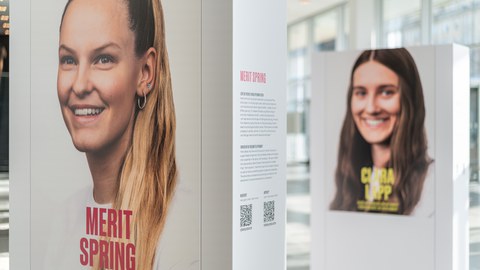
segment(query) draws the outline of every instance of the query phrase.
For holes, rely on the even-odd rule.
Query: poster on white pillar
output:
[[[200,182],[194,161],[184,159],[185,114],[190,115],[189,131],[193,138],[200,135],[195,125],[200,91],[200,74],[177,66],[181,58],[168,40],[176,40],[187,34],[170,23],[173,11],[170,1],[115,1],[76,0],[70,1],[31,1],[31,85],[31,177],[31,269],[200,269],[200,214],[198,206]],[[199,63],[199,49],[191,49],[189,61],[193,64]],[[189,86],[179,82],[176,78],[179,74],[190,77]],[[197,27],[188,31],[192,45],[196,42]],[[184,91],[190,89],[191,104],[187,105]],[[199,15],[191,14],[188,23],[198,22]],[[199,147],[193,144],[188,151],[195,154]],[[192,5],[191,13],[198,12],[196,5]],[[172,29],[177,30],[175,38]]]
[[[453,78],[454,65],[440,67],[436,65],[441,58],[453,59],[455,49],[447,50],[450,54],[441,55],[442,49],[428,46],[420,47],[322,53],[315,54],[312,63],[312,93],[310,127],[312,218],[312,266],[316,269],[430,269],[435,269],[437,213],[449,210],[440,208],[437,202],[440,197],[451,198],[456,191],[443,190],[441,180],[448,184],[452,179],[441,165],[445,156],[438,156],[439,148],[453,149],[453,143],[437,135],[439,126],[443,123],[448,123],[448,119],[439,119],[438,110],[449,109],[441,107],[442,102],[453,102],[442,99],[441,94],[453,92],[453,85],[442,84],[441,78]],[[454,162],[462,168],[458,174],[465,178],[468,164],[468,143],[462,142],[457,147],[461,154],[456,161],[450,163],[450,169],[454,168]],[[451,114],[461,106],[468,107],[468,86],[457,94],[463,99],[452,106]],[[455,120],[461,123],[455,133],[468,131],[468,111],[462,110],[464,120]],[[398,253],[409,259],[393,263]]]

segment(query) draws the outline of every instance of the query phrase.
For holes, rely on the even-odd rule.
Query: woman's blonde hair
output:
[[[113,205],[115,209],[129,210],[133,211],[133,219],[130,224],[132,235],[129,241],[135,244],[135,269],[152,269],[154,262],[157,244],[165,223],[167,212],[175,190],[177,175],[177,169],[175,155],[175,130],[176,124],[170,71],[165,39],[165,32],[163,11],[160,0],[122,0],[128,8],[129,27],[135,36],[135,52],[138,58],[142,57],[152,46],[157,51],[155,82],[148,96],[145,107],[136,111],[132,142],[128,150],[121,170],[115,199]],[[97,257],[93,269],[102,268]],[[70,3],[74,0],[69,0],[65,8],[64,15]]]
[[[157,243],[165,223],[168,207],[172,199],[176,183],[177,173],[175,154],[175,114],[168,57],[165,40],[165,31],[162,6],[159,0],[128,0],[131,27],[136,36],[136,51],[138,56],[143,55],[151,46],[157,50],[156,77],[152,90],[149,94],[145,108],[137,111],[132,140],[132,144],[126,156],[119,183],[117,195],[113,207],[119,209],[128,209],[133,211],[132,231],[136,250],[136,269],[149,269],[153,267]]]

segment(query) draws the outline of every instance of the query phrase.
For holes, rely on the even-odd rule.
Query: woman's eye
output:
[[[64,56],[60,58],[60,63],[63,65],[75,65],[76,63],[74,58],[70,56]]]
[[[396,91],[393,89],[383,89],[381,93],[382,95],[383,96],[388,97],[393,95],[393,93],[394,95]]]
[[[354,93],[354,95],[358,97],[362,97],[366,96],[366,91],[364,90],[355,90]]]
[[[95,63],[98,64],[103,64],[101,65],[109,64],[114,62],[114,58],[112,56],[108,55],[101,55],[96,59]]]

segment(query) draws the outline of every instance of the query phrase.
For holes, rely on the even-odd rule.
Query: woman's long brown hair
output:
[[[336,210],[357,211],[357,201],[362,200],[366,194],[360,180],[360,172],[362,167],[371,167],[373,164],[370,144],[364,140],[355,124],[351,110],[351,102],[353,91],[353,75],[356,69],[362,64],[369,61],[375,61],[380,63],[395,72],[399,78],[401,110],[390,139],[391,155],[389,163],[389,167],[393,168],[395,181],[393,195],[399,203],[397,214],[407,215],[412,213],[415,207],[420,200],[429,165],[432,161],[427,153],[427,139],[424,125],[425,117],[425,109],[422,85],[414,59],[405,48],[398,49],[372,50],[364,51],[357,59],[351,71],[350,82],[347,98],[347,110],[341,132],[338,153],[337,167],[335,173],[336,193],[329,209]]]

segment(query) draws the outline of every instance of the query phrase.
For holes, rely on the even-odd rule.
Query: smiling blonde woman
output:
[[[86,155],[93,182],[93,200],[99,205],[132,214],[117,227],[129,228],[132,235],[122,241],[134,244],[134,259],[126,263],[133,263],[129,269],[150,269],[159,264],[156,251],[177,182],[177,170],[175,154],[175,117],[168,57],[166,48],[162,6],[158,0],[69,0],[65,8],[60,28],[59,61],[57,83],[58,96],[63,117],[75,147]],[[110,260],[106,251],[103,260],[101,250],[95,257],[94,269],[110,268],[114,266],[106,267]],[[104,240],[106,249],[111,237],[99,236],[97,240]],[[80,261],[89,259],[79,251]],[[88,229],[88,211],[87,207],[87,233]]]

